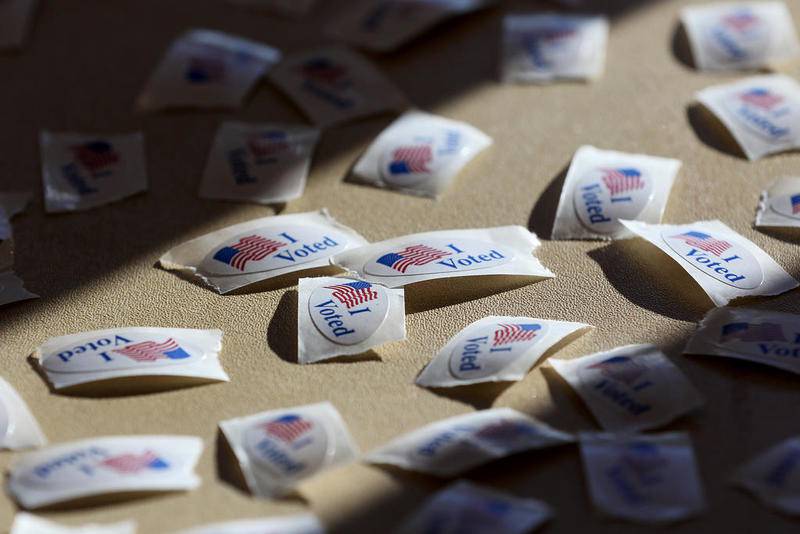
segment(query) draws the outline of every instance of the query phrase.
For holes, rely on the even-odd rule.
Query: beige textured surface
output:
[[[221,119],[293,121],[302,117],[277,90],[262,84],[244,109],[232,114],[182,112],[147,116],[131,114],[133,100],[170,40],[188,27],[204,26],[229,31],[291,50],[325,41],[318,27],[342,2],[332,2],[306,21],[292,23],[232,8],[222,1],[49,1],[38,18],[30,46],[21,54],[0,56],[0,182],[3,188],[34,189],[38,200],[15,224],[18,246],[16,269],[42,299],[0,309],[1,374],[19,389],[53,442],[106,434],[177,433],[200,435],[208,446],[199,467],[204,483],[198,491],[85,510],[47,513],[48,517],[67,523],[137,518],[144,532],[162,532],[210,521],[312,510],[341,532],[385,532],[440,484],[433,480],[357,465],[328,474],[302,487],[303,501],[256,501],[218,477],[216,457],[217,420],[258,411],[329,399],[338,407],[364,451],[421,424],[480,407],[511,405],[566,430],[595,429],[593,421],[565,384],[538,367],[523,381],[503,390],[481,390],[468,397],[444,397],[411,385],[416,374],[448,337],[470,322],[488,314],[524,315],[589,322],[598,328],[560,352],[558,357],[572,357],[628,343],[653,342],[663,347],[708,399],[705,410],[670,427],[691,430],[709,502],[709,513],[674,529],[679,532],[796,532],[798,524],[769,512],[725,482],[730,470],[766,446],[797,432],[797,378],[768,368],[679,355],[683,343],[710,304],[683,271],[641,240],[613,244],[545,241],[537,255],[559,278],[460,303],[456,294],[413,298],[408,340],[378,349],[380,360],[300,366],[294,363],[295,292],[291,289],[222,297],[152,266],[160,254],[177,243],[223,226],[271,213],[264,207],[198,200],[196,191],[216,126]],[[499,86],[495,81],[500,9],[468,17],[379,61],[387,73],[419,107],[474,124],[495,138],[495,145],[461,175],[439,203],[341,182],[365,144],[391,120],[386,116],[337,128],[324,134],[304,197],[284,208],[287,214],[329,206],[334,216],[372,241],[423,230],[529,223],[546,238],[564,170],[580,144],[680,158],[684,163],[664,216],[670,223],[717,217],[760,245],[795,276],[800,275],[797,234],[761,233],[751,228],[758,192],[776,176],[797,171],[800,154],[786,154],[751,163],[699,139],[686,112],[695,90],[733,77],[695,73],[673,55],[672,46],[680,2],[661,1],[619,12],[613,21],[605,76],[592,85]],[[232,382],[147,395],[99,399],[53,395],[25,358],[48,336],[122,325],[222,328],[225,333],[222,361]],[[90,212],[47,217],[43,215],[36,141],[40,128],[76,131],[145,131],[151,185],[148,193]],[[478,470],[469,478],[552,503],[557,515],[547,532],[638,532],[638,527],[604,521],[589,506],[576,449],[521,455]],[[799,292],[757,301],[754,306],[783,311],[800,310]],[[0,529],[9,525],[16,506],[5,496],[0,497]],[[1,453],[0,468],[4,470],[16,455]]]

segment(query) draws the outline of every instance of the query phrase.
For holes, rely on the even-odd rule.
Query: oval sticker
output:
[[[343,345],[354,345],[367,339],[382,325],[388,314],[389,308],[389,295],[384,287],[367,282],[342,279],[340,283],[316,288],[309,297],[308,311],[316,328],[330,341]]]
[[[387,277],[459,272],[495,267],[509,262],[514,256],[513,252],[496,244],[472,239],[463,239],[459,238],[447,239],[439,238],[404,244],[391,250],[385,251],[366,263],[363,270],[370,275]]]
[[[797,103],[785,95],[763,86],[754,86],[744,90],[739,89],[729,92],[723,99],[724,104],[738,122],[751,132],[768,141],[773,142],[785,141],[793,135],[793,127],[797,121]]]
[[[771,317],[769,321],[757,323],[742,321],[726,323],[720,326],[719,337],[716,341],[717,345],[727,350],[741,354],[766,359],[780,359],[787,358],[796,362],[800,355],[800,325],[799,321],[782,320]]]
[[[770,198],[770,207],[776,212],[782,215],[795,219],[800,219],[800,192],[796,193],[782,195]]]
[[[686,262],[717,281],[738,289],[755,289],[763,283],[763,271],[756,257],[744,247],[726,239],[719,239],[708,233],[690,229],[682,230],[663,231],[661,235],[666,244]]]
[[[771,37],[769,29],[763,20],[747,7],[740,7],[724,14],[712,24],[708,25],[705,32],[709,50],[719,61],[728,62],[738,62],[758,59],[764,56],[769,46]]]
[[[257,421],[245,431],[244,445],[249,457],[281,479],[298,479],[312,474],[324,466],[329,455],[329,433],[322,423],[298,413],[287,412]]]
[[[42,365],[47,371],[62,373],[86,373],[138,368],[152,369],[160,367],[193,363],[205,359],[205,351],[191,342],[173,334],[126,333],[108,334],[101,338],[86,338],[43,355],[41,359]]]
[[[624,229],[618,219],[635,219],[653,199],[653,180],[640,169],[635,167],[626,167],[608,166],[595,169],[586,174],[576,185],[573,194],[574,207],[581,224],[594,233],[607,234]]]
[[[400,187],[412,186],[439,176],[445,172],[454,163],[455,157],[464,151],[462,135],[457,129],[440,129],[433,134],[420,135],[410,134],[398,136],[397,140],[387,146],[380,158],[380,167],[382,176],[387,183]]]
[[[546,335],[546,325],[532,322],[511,321],[507,323],[481,325],[462,333],[450,354],[449,365],[450,372],[455,378],[465,380],[485,378],[499,372],[526,352]]]
[[[316,260],[323,260],[343,250],[348,241],[344,234],[332,228],[313,225],[269,226],[243,233],[216,246],[201,263],[201,271],[214,275],[231,275],[261,272],[283,268],[292,267]]]

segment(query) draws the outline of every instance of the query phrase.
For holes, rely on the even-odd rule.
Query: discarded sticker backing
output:
[[[533,532],[550,519],[553,514],[551,508],[543,502],[535,499],[517,497],[463,480],[454,482],[433,495],[409,518],[400,527],[398,534],[437,533],[500,534],[524,534]]]
[[[699,284],[716,306],[724,306],[732,299],[748,296],[778,295],[798,286],[798,282],[760,248],[718,220],[702,221],[681,225],[651,225],[635,221],[622,220],[623,224],[634,233],[650,242],[671,257]]]
[[[181,531],[175,534],[324,534],[325,529],[316,517],[311,514],[297,514],[288,516],[238,520],[201,526]]]
[[[729,357],[768,365],[794,373],[800,374],[800,315],[754,309],[725,307],[712,309],[702,320],[697,331],[693,334],[684,350],[685,354],[703,355]]]
[[[179,245],[162,256],[159,261],[162,268],[186,272],[194,275],[221,294],[264,280],[287,274],[330,266],[330,256],[368,244],[365,239],[353,230],[339,223],[325,209],[315,212],[259,218],[224,228]]]
[[[269,411],[220,422],[219,426],[235,455],[250,491],[258,497],[280,497],[291,493],[300,482],[330,468],[352,462],[358,456],[358,449],[348,431],[338,411],[328,402]]]
[[[763,505],[792,516],[800,516],[800,437],[796,436],[779,443],[760,454],[748,463],[737,470],[733,478],[733,482],[752,493]]]
[[[21,450],[31,448],[37,448],[45,445],[47,441],[37,421],[22,398],[8,382],[0,377],[0,449]]]
[[[415,380],[417,384],[424,387],[454,387],[485,382],[514,381],[522,380],[530,369],[552,347],[576,332],[593,328],[588,324],[537,319],[526,317],[489,316],[472,323],[453,336]]]
[[[800,116],[800,85],[793,79],[784,75],[769,75],[748,78],[728,84],[709,87],[696,93],[696,99],[713,113],[729,131],[749,160],[755,160],[770,154],[800,148],[800,128],[797,121]]]
[[[21,48],[25,42],[38,5],[38,0],[5,0],[0,3],[0,50],[15,49]]]
[[[312,154],[319,136],[319,130],[300,125],[262,124],[252,124],[237,122],[224,122],[218,130],[208,160],[199,192],[200,198],[205,198],[244,201],[268,204],[286,202],[300,197],[304,191]]]
[[[44,190],[45,210],[49,213],[85,210],[123,199],[147,189],[143,135],[139,133],[119,135],[98,135],[71,133],[54,133],[43,131],[40,137],[40,144]]]
[[[110,524],[86,524],[78,526],[66,526],[46,520],[37,516],[24,512],[20,512],[15,515],[13,523],[11,527],[10,534],[136,534],[136,521],[127,521]]]
[[[315,362],[339,356],[360,354],[387,342],[404,340],[406,336],[404,293],[403,289],[389,289],[381,285],[350,278],[319,277],[315,278],[300,278],[298,288],[298,362],[302,364]]]
[[[550,278],[556,276],[541,264],[532,254],[540,244],[535,234],[520,226],[505,226],[492,228],[465,230],[446,230],[408,235],[364,246],[355,250],[336,254],[330,261],[370,282],[380,283],[390,287],[398,287],[426,280],[464,276],[499,275]]]
[[[412,40],[446,19],[478,10],[492,4],[495,0],[385,0],[378,2],[371,0],[363,0],[359,2],[354,2],[327,26],[326,32],[336,38],[371,51],[382,52],[392,51]]]
[[[144,110],[159,110],[169,108],[235,108],[241,106],[243,99],[270,68],[281,59],[281,53],[273,47],[221,32],[201,29],[196,29],[187,32],[173,42],[166,54],[152,75],[137,102],[137,108]]]
[[[23,508],[31,509],[108,494],[124,494],[190,490],[200,486],[200,480],[193,471],[202,451],[203,443],[199,437],[147,435],[102,437],[61,444],[25,454],[10,468],[8,491]]]
[[[331,47],[300,52],[285,58],[270,74],[270,79],[289,96],[302,111],[315,123],[326,126],[389,111],[399,111],[407,106],[406,98],[380,71],[361,55],[344,47]]]
[[[790,13],[783,2],[737,2],[733,3],[715,3],[685,7],[681,12],[681,20],[688,38],[695,64],[698,69],[708,71],[751,69],[776,66],[800,56],[800,46]]]
[[[755,223],[756,227],[789,227],[800,228],[800,177],[782,177],[777,180],[766,190],[762,192],[759,203]]]
[[[497,408],[478,411],[441,420],[424,426],[400,436],[367,454],[364,459],[370,463],[396,466],[407,470],[425,473],[439,477],[453,477],[485,463],[519,452],[546,448],[570,443],[575,440],[572,435],[559,431],[531,417],[510,408]]]
[[[558,80],[590,80],[600,77],[604,69],[608,36],[608,22],[606,18],[593,16],[564,15],[553,13],[508,15],[503,20],[503,57],[501,61],[502,80],[507,83],[546,83]]]
[[[480,152],[492,144],[491,138],[469,124],[417,111],[409,111],[396,120],[377,137],[353,168],[351,180],[383,188],[395,189],[409,194],[434,198],[438,197],[449,185],[460,171]]]
[[[35,356],[39,365],[55,389],[60,389],[88,383],[129,377],[160,376],[176,377],[176,381],[229,381],[228,376],[219,363],[218,355],[222,347],[222,332],[218,330],[204,330],[169,328],[128,327],[84,332],[51,338],[36,350]],[[147,385],[147,380],[141,380],[142,385]]]
[[[633,236],[619,221],[625,219],[656,223],[660,223],[673,183],[682,163],[678,160],[644,155],[602,150],[586,145],[578,149],[572,160],[562,189],[552,233],[552,239],[619,239]]]
[[[640,431],[662,426],[681,416],[702,406],[704,400],[681,371],[659,350],[653,345],[642,344],[625,346],[571,360],[549,359],[550,364],[584,401],[589,409],[603,428],[610,431]]]
[[[605,515],[642,524],[670,523],[686,519],[702,512],[706,504],[689,436],[685,433],[676,433],[658,434],[625,434],[581,433],[579,437],[581,455],[590,496],[595,507]]]

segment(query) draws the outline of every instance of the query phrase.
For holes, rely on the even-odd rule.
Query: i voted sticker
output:
[[[755,317],[752,322],[744,321],[732,321],[721,325],[719,331],[718,344],[728,350],[746,355],[751,355],[763,358],[784,358],[788,360],[800,358],[800,324],[797,319],[790,316],[781,316],[776,314],[765,318],[761,322]]]
[[[605,234],[619,231],[622,227],[618,221],[620,219],[636,219],[653,198],[653,183],[640,168],[608,166],[594,169],[578,182],[573,193],[575,211],[582,224],[590,231]]]
[[[497,374],[520,357],[546,335],[546,325],[542,323],[528,322],[507,322],[509,323],[483,325],[471,330],[465,331],[450,354],[449,370],[453,377],[463,380],[478,379]]]
[[[723,104],[731,114],[736,121],[752,133],[769,142],[779,142],[789,140],[795,136],[794,126],[796,122],[798,106],[788,95],[783,94],[774,88],[765,85],[733,90],[723,100]]]
[[[750,6],[738,6],[733,9],[720,15],[706,30],[706,39],[709,46],[708,51],[716,57],[720,62],[738,62],[753,58],[764,57],[768,51],[771,37],[768,25]]]
[[[349,242],[344,234],[333,229],[314,226],[289,225],[284,227],[268,227],[246,232],[224,242],[213,249],[201,263],[203,271],[213,275],[229,275],[261,272],[290,267],[324,259],[344,249]]]
[[[757,258],[744,247],[730,240],[717,238],[710,233],[689,229],[679,232],[666,230],[661,232],[661,236],[665,243],[684,261],[715,280],[736,288],[748,290],[758,288],[764,280],[764,274]]]
[[[577,375],[580,381],[587,385],[587,389],[594,392],[596,396],[614,404],[623,412],[636,417],[652,410],[662,396],[662,392],[648,374],[649,367],[630,355],[617,354],[577,369]]]
[[[383,323],[389,313],[389,295],[384,287],[364,281],[354,281],[343,279],[341,283],[317,288],[309,296],[308,311],[315,326],[327,339],[337,344],[352,345],[363,342],[375,333]]]
[[[800,220],[800,192],[775,196],[769,200],[771,209],[780,214],[790,218]]]
[[[285,413],[269,419],[257,422],[246,430],[244,436],[244,445],[251,459],[274,474],[276,477],[288,479],[300,478],[317,471],[324,465],[328,455],[329,444],[328,433],[323,424],[299,413]]]
[[[423,242],[411,243],[399,247],[395,250],[380,254],[365,265],[364,270],[367,274],[384,277],[434,274],[469,271],[499,266],[513,260],[514,254],[508,249],[496,244],[470,239],[430,239]]]
[[[431,135],[409,135],[396,139],[385,147],[380,163],[382,177],[388,184],[398,187],[404,187],[413,186],[446,172],[449,167],[457,163],[455,159],[463,150],[464,146],[461,132],[456,129],[444,129]]]

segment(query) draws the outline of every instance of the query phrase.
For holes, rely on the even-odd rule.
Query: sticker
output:
[[[634,167],[611,168],[599,168],[587,174],[577,185],[574,192],[574,202],[577,215],[586,228],[593,232],[605,234],[618,231],[620,227],[617,219],[636,219],[653,197],[653,182],[643,175],[642,171]]]
[[[573,437],[511,408],[498,408],[478,411],[445,419],[419,428],[396,438],[366,455],[365,460],[373,464],[390,465],[439,477],[452,477],[489,462],[515,453],[567,444],[573,441]]]
[[[251,492],[258,497],[278,497],[291,493],[298,483],[327,469],[354,461],[359,452],[339,413],[329,402],[321,403],[259,413],[249,416],[222,421],[219,426],[235,455]]]
[[[325,529],[316,517],[311,514],[297,514],[288,516],[238,520],[196,527],[181,531],[176,534],[324,534]]]
[[[127,521],[110,524],[88,524],[77,526],[64,526],[25,512],[20,512],[15,515],[10,534],[136,534],[136,521]]]
[[[19,450],[42,447],[48,442],[38,423],[25,402],[12,386],[0,377],[0,448],[10,450]]]
[[[796,109],[795,103],[788,100],[786,96],[766,86],[754,86],[745,89],[729,92],[723,101],[731,116],[735,118],[739,124],[754,134],[761,137],[768,142],[781,141],[795,135],[792,128],[795,123]]]
[[[738,469],[733,479],[734,483],[752,493],[764,506],[792,516],[800,516],[800,437],[792,437],[781,442],[762,453],[745,465]]]
[[[704,402],[699,393],[680,370],[660,351],[653,345],[642,344],[625,346],[571,360],[549,359],[551,366],[578,394],[603,428],[610,431],[639,431],[660,427],[702,406]]]
[[[183,377],[213,381],[229,381],[228,377],[220,365],[218,355],[221,349],[222,332],[218,330],[201,330],[166,328],[138,328],[134,327],[85,332],[50,338],[35,352],[40,366],[55,389],[59,389],[86,383],[132,376],[166,376]]]
[[[95,438],[58,445],[23,455],[10,469],[8,490],[23,508],[31,509],[98,495],[158,491],[176,491],[196,489],[201,481],[193,471],[203,448],[201,438],[182,436],[154,436],[120,436]]]

